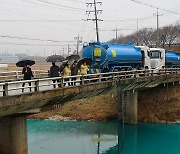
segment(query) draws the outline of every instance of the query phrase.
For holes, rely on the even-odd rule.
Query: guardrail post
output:
[[[19,79],[19,74],[20,73],[16,72],[16,79]]]
[[[35,79],[36,77],[36,71],[33,71],[33,75]]]
[[[60,86],[61,88],[64,87],[63,79],[64,81],[63,77],[61,77],[60,82]]]
[[[35,87],[34,91],[39,91],[39,80],[36,80],[35,83]]]
[[[81,85],[84,85],[84,76],[82,74],[81,79]]]
[[[115,79],[115,74],[113,72],[112,77],[113,82]]]
[[[3,96],[8,96],[8,83],[5,83],[5,85],[3,85],[3,91],[4,89],[3,93]]]
[[[99,82],[101,82],[101,75],[99,75]]]
[[[127,76],[126,71],[125,73],[124,71],[125,78],[126,80]]]

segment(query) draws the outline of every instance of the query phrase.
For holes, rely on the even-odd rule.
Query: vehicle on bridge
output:
[[[150,67],[148,68],[152,69],[156,69],[158,70],[164,68],[165,68],[165,49],[161,48],[150,48],[149,56],[150,58]]]
[[[110,72],[113,72],[123,70],[138,69],[142,67],[142,58],[141,49],[130,44],[123,44],[103,43],[90,43],[87,45],[83,46],[82,57],[83,58],[91,58],[92,60],[92,69],[90,69],[90,73]]]
[[[165,49],[161,48],[150,48],[147,46],[135,46],[131,44],[122,44],[94,42],[83,46],[82,57],[83,58],[91,58],[92,60],[92,65],[89,72],[91,74],[97,73],[114,72],[123,70],[150,69],[156,69],[157,71],[163,68],[168,67],[168,68],[173,67],[180,67],[180,59],[178,54],[172,51],[165,51]]]
[[[177,53],[173,51],[166,50],[166,67],[169,68],[180,68],[180,53]]]

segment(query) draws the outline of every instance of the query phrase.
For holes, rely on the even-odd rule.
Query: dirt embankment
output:
[[[115,119],[117,119],[117,95],[106,94],[108,95],[102,95],[98,96],[88,99],[84,99],[67,103],[55,110],[41,113],[40,114],[32,115],[28,118],[39,119],[43,119],[66,120],[80,120],[101,121],[105,121]],[[160,87],[144,90],[139,92],[138,101],[138,121],[145,122],[173,122],[180,121],[180,86],[169,86],[168,88],[164,87]]]
[[[99,121],[103,121],[115,119],[117,115],[117,105],[116,96],[109,94],[107,95],[102,95],[98,96],[88,99],[83,99],[66,103],[60,107],[54,110],[41,113],[40,114],[32,115],[28,118],[39,119],[46,119],[65,120],[82,120]]]
[[[138,117],[139,121],[146,122],[173,122],[180,121],[180,85],[176,85],[176,86],[163,87],[159,87],[145,90],[139,93],[139,95],[138,100],[139,98],[138,107]]]

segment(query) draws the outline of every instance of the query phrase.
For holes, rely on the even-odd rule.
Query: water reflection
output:
[[[117,129],[118,127],[117,122],[66,122],[44,121],[36,121],[28,121],[28,134],[29,154],[79,154],[118,154],[118,149],[120,154],[158,154],[180,154],[180,124],[164,125],[166,124],[148,124],[130,125],[126,125],[124,135],[125,137],[123,142],[122,137],[122,126],[119,131],[120,142],[118,146],[118,133]]]

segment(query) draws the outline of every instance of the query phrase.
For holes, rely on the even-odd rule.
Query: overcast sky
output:
[[[82,41],[85,42],[96,40],[95,25],[93,21],[87,21],[86,19],[94,19],[94,13],[86,14],[86,11],[94,10],[92,6],[87,7],[86,2],[93,2],[93,0],[0,0],[0,53],[7,53],[11,54],[18,53],[23,53],[31,55],[36,55],[47,56],[54,53],[58,54],[63,52],[67,52],[67,45],[70,45],[71,50],[75,50],[76,46],[75,37],[79,36],[82,37]],[[97,4],[97,9],[103,10],[103,12],[97,16],[104,21],[99,21],[100,41],[107,41],[115,37],[115,32],[112,30],[119,29],[118,35],[127,35],[137,30],[137,19],[139,19],[139,28],[156,28],[156,8],[151,7],[134,2],[130,0],[101,0],[102,5]],[[154,6],[159,8],[159,21],[160,27],[178,22],[180,21],[180,0],[137,0],[142,3]],[[18,39],[12,37],[18,37]],[[21,39],[26,38],[28,39]]]

